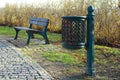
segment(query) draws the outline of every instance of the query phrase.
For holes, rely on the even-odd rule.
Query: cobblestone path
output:
[[[21,54],[19,53],[21,52],[17,50],[13,45],[9,43],[5,40],[0,40],[0,80],[53,80],[53,78],[40,66],[33,62],[32,61]]]

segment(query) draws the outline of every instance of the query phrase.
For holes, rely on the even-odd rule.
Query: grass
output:
[[[35,61],[39,62],[41,58],[40,54],[41,55],[42,53],[42,57],[43,57],[47,60],[54,62],[52,63],[57,62],[59,62],[66,65],[72,65],[76,66],[81,67],[85,66],[86,62],[86,50],[84,49],[72,50],[68,49],[70,50],[65,49],[60,46],[60,43],[56,43],[59,45],[38,45],[37,47],[37,45],[29,47],[25,52],[27,56],[28,55],[31,56]],[[97,77],[101,80],[106,80],[108,77],[113,76],[117,76],[115,75],[116,73],[114,72],[119,72],[120,66],[120,49],[118,48],[114,48],[103,46],[95,45],[94,49],[94,54],[95,58],[94,65],[96,69],[96,74],[97,72],[99,73],[103,73],[101,74],[105,76],[97,75]],[[15,32],[13,28],[5,27],[1,26],[0,29],[0,35],[5,35],[13,37],[15,34]],[[49,40],[53,42],[53,43],[59,41],[57,42],[61,41],[61,36],[62,35],[53,33],[47,32]],[[21,32],[19,36],[22,37],[23,37],[24,34],[26,34],[24,30],[23,32]],[[71,70],[67,70],[68,72],[73,73],[73,70],[73,69]],[[36,34],[36,38],[41,38],[41,36],[37,35]],[[74,71],[77,71],[76,68]],[[110,79],[112,80],[114,78]],[[25,35],[24,37],[26,37]],[[114,71],[111,71],[112,70]],[[106,76],[107,75],[109,76]]]
[[[56,61],[60,61],[64,63],[68,63],[72,61],[76,61],[73,59],[76,55],[77,56],[81,57],[80,56],[84,57],[82,55],[85,53],[86,53],[85,50],[81,49],[77,50],[73,50],[72,52],[72,50],[68,52],[67,53],[62,51],[63,52],[49,52],[49,51],[44,54],[43,56],[47,57],[49,60]],[[103,60],[105,59],[106,61],[106,59],[110,61],[111,57],[116,57],[115,58],[116,60],[120,55],[120,50],[116,48],[112,48],[104,46],[97,46],[96,44],[95,49],[95,59],[96,57],[95,61],[96,60],[99,58],[101,58]],[[11,37],[15,35],[15,30],[13,28],[5,26],[0,26],[0,35],[4,35],[11,36]],[[53,42],[61,41],[61,34],[58,34],[47,32],[49,40]],[[19,37],[22,37],[24,38],[28,35],[24,36],[22,36],[26,34],[25,31],[21,31],[19,34]],[[35,35],[36,38],[41,38],[43,37],[39,35]],[[65,60],[62,61],[63,57]],[[68,53],[72,53],[73,54],[68,54]],[[83,54],[81,55],[77,55],[79,54]],[[115,59],[113,58],[111,58],[113,59]],[[74,57],[71,57],[72,56]],[[66,61],[68,62],[65,62]]]
[[[11,37],[15,36],[15,30],[13,28],[6,26],[0,26],[0,35],[5,35]],[[18,36],[21,37],[25,38],[26,35],[25,31],[21,31]],[[24,34],[25,36],[23,36]]]
[[[67,64],[71,64],[80,65],[81,63],[82,67],[86,62],[86,51],[83,49],[79,49],[81,50],[66,51],[68,52],[64,51],[59,52],[51,51],[53,52],[47,51],[42,55],[48,59],[48,60],[53,61],[61,62]],[[110,64],[114,64],[118,65],[120,56],[120,49],[107,47],[105,46],[100,46],[96,45],[95,48],[95,53],[94,51],[95,59],[95,64],[106,65],[108,64],[106,63]],[[118,67],[117,65],[116,67]]]
[[[0,26],[0,35],[6,35],[12,37],[16,36],[15,35],[15,30],[13,28],[6,26]],[[61,41],[61,34],[57,34],[49,32],[47,32],[47,35],[50,41],[53,42]],[[20,31],[18,36],[21,38],[27,38],[27,36],[26,32],[22,30],[23,31]],[[43,39],[43,37],[37,34],[35,34],[35,38],[39,39]]]
[[[76,65],[83,63],[87,62],[86,61],[85,58],[86,60],[86,50],[84,49],[81,49],[77,50],[72,50],[65,52],[63,51],[59,52],[53,51],[49,52],[51,51],[44,52],[46,53],[42,55],[48,59],[48,60],[53,61],[57,61],[62,62],[68,64],[78,64]],[[120,50],[116,48],[112,48],[104,46],[97,46],[96,44],[95,49],[95,63],[104,64],[109,62],[114,64],[118,62],[115,61],[119,58],[120,54]],[[0,35],[5,35],[13,37],[15,34],[15,30],[13,28],[5,26],[0,26]],[[61,34],[58,34],[47,32],[48,37],[51,42],[55,42],[59,41],[57,42],[61,41]],[[26,34],[25,31],[21,31],[19,34],[19,37],[26,38],[27,35],[24,34]],[[36,38],[41,38],[43,37],[39,35],[35,35]],[[72,54],[67,54],[70,53]],[[26,36],[23,36],[24,35]]]
[[[115,67],[117,68],[118,66],[120,68],[119,62],[120,60],[120,49],[116,48],[112,48],[104,46],[95,46],[95,63],[98,64],[104,65],[102,64],[107,65],[109,64],[114,65],[119,65]]]
[[[57,52],[53,51],[51,52],[47,51],[41,55],[44,55],[42,56],[51,61],[57,62],[60,62],[64,64],[70,65],[83,66],[84,66],[84,65],[86,61],[85,58],[86,60],[85,55],[84,53],[80,54],[75,53],[63,52],[65,51],[61,52],[59,52],[55,51]]]
[[[15,32],[12,28],[5,26],[0,26],[0,35],[7,35],[12,36],[16,33]]]
[[[61,62],[67,64],[75,64],[75,59],[71,57],[73,56],[71,56],[67,53],[63,52],[65,53],[61,52],[47,52],[42,55],[48,59],[48,60],[53,61]]]
[[[81,49],[75,50],[65,49],[60,46],[60,44],[56,45],[39,45],[36,47],[32,46],[34,47],[28,49],[25,53],[33,58],[33,60],[37,61],[38,63],[41,62],[40,59],[41,61],[41,55],[45,60],[42,61],[42,62],[47,60],[55,64],[58,63],[60,63],[66,66],[66,65],[70,67],[68,68],[67,68],[63,71],[66,75],[71,76],[74,74],[80,74],[80,72],[84,72],[80,69],[86,68],[86,51],[85,49]],[[120,77],[115,75],[119,75],[120,63],[119,65],[120,59],[120,49],[116,48],[114,48],[103,46],[95,45],[95,49],[94,54],[95,58],[94,65],[96,75],[97,76],[92,78],[90,77],[86,77],[85,75],[85,80],[109,80],[107,79],[113,80],[114,78],[118,79]],[[83,79],[84,78],[80,79],[83,80]],[[46,62],[45,64],[47,64]]]
[[[85,80],[106,80],[111,79],[109,80],[115,79],[113,78],[120,79],[118,78],[120,77],[115,75],[120,75],[119,72],[120,66],[119,62],[120,64],[120,49],[116,48],[114,48],[103,46],[95,45],[95,49],[94,54],[95,57],[94,66],[96,73],[96,77],[94,79],[89,77],[87,77],[89,78],[85,77]],[[41,55],[50,61],[55,62],[60,62],[66,65],[73,65],[78,67],[82,67],[81,68],[86,66],[86,50],[84,49],[81,49],[77,50],[72,50],[64,51],[64,50],[56,52],[58,51],[55,51],[49,52],[51,51],[44,51],[46,52]],[[71,68],[73,67],[69,68],[65,70],[66,74],[71,74],[75,72],[76,73],[80,73],[76,70],[79,70],[75,67]]]

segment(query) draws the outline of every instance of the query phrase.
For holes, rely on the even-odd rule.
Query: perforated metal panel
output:
[[[72,49],[76,48],[80,48],[84,47],[85,43],[86,28],[85,22],[86,18],[86,17],[71,16],[65,16],[67,17],[62,17],[62,43],[63,47],[70,48],[74,48]]]

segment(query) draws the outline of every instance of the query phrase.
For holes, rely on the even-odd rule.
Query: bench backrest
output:
[[[49,19],[45,18],[35,18],[31,17],[29,21],[30,27],[31,29],[33,24],[40,26],[43,26],[44,27],[43,30],[46,30],[49,22]]]

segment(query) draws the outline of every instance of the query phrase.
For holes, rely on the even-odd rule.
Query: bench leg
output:
[[[15,29],[16,33],[14,39],[15,41],[17,39],[18,35],[18,33],[20,30]]]
[[[33,34],[32,33],[31,37],[33,40],[35,38]]]
[[[33,34],[31,34],[31,38],[34,39],[35,38]],[[26,33],[29,33],[27,30]]]
[[[27,33],[28,35],[28,37],[26,45],[29,45],[30,39],[33,34],[29,33]]]
[[[45,44],[49,44],[49,42],[48,38],[46,34],[43,34],[43,38],[45,39]]]

